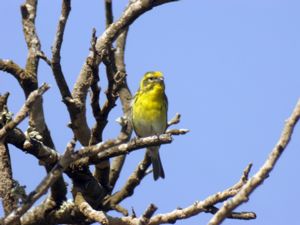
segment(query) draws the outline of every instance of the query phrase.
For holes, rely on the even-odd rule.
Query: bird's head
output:
[[[164,78],[162,73],[158,71],[156,71],[146,72],[142,79],[140,83],[140,90],[144,91],[148,91],[154,89],[160,90],[164,91],[165,87],[164,82]]]

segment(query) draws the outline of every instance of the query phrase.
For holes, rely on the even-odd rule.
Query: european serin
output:
[[[167,127],[167,117],[168,103],[167,98],[165,94],[165,90],[164,79],[162,73],[157,71],[158,72],[147,72],[143,77],[140,83],[139,89],[135,95],[132,106],[132,117],[133,127],[137,136],[144,137],[154,135],[159,135],[165,132]],[[158,149],[159,150],[160,146],[147,147],[147,152],[151,158],[153,169],[154,180],[156,180],[160,177],[165,178],[163,167],[160,158]]]

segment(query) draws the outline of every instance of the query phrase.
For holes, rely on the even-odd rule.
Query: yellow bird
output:
[[[165,92],[164,78],[162,73],[158,71],[154,72],[147,72],[141,80],[139,89],[135,95],[133,100],[132,107],[132,121],[134,130],[138,137],[144,137],[154,135],[159,135],[165,132],[167,127],[167,119],[168,101]],[[163,167],[160,158],[159,154],[159,150],[160,146],[147,147],[147,152],[151,158],[153,169],[154,180],[156,180],[160,177],[163,178],[165,177]]]

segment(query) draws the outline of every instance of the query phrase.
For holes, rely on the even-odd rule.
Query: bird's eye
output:
[[[149,77],[149,80],[152,81],[154,80],[154,77]]]

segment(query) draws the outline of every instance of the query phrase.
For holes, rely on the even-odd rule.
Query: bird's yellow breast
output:
[[[165,131],[167,122],[167,104],[165,96],[163,87],[160,87],[160,85],[155,85],[152,89],[145,92],[138,92],[133,105],[132,117],[134,126],[137,134],[140,136],[145,136],[163,133]]]

